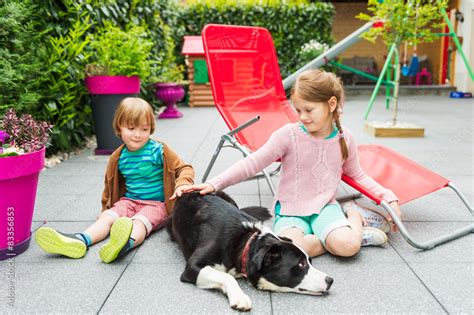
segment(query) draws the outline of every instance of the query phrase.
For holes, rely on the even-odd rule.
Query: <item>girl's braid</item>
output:
[[[340,123],[338,108],[335,109],[333,113],[333,117],[337,128],[338,129],[341,136],[340,139],[340,146],[343,159],[344,160],[346,160],[348,157],[348,149],[343,130]],[[338,103],[338,107],[340,106]]]

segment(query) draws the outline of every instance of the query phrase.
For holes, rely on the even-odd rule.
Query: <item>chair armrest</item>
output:
[[[347,184],[355,189],[373,201],[378,205],[383,201],[383,199],[367,189],[363,186],[358,183],[353,179],[347,175],[343,174],[342,176],[342,180]]]

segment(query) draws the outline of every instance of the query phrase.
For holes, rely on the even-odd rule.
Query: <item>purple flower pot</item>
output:
[[[182,100],[185,94],[184,88],[181,85],[173,83],[155,83],[155,96],[166,104],[166,108],[159,116],[160,119],[179,118],[184,115],[178,110],[176,106],[176,102]]]

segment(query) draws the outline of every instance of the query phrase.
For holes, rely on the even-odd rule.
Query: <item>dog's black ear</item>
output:
[[[255,256],[255,261],[257,265],[257,270],[268,269],[278,269],[280,265],[282,260],[281,253],[281,246],[278,244],[271,244],[273,245],[266,246],[260,249]]]
[[[278,269],[280,265],[282,260],[281,253],[281,246],[277,245],[273,245],[269,251],[267,253],[264,258],[263,263],[263,267],[267,269]]]

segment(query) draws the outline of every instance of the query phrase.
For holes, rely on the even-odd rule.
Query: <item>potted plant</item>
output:
[[[157,117],[161,119],[178,118],[184,116],[177,108],[176,103],[183,99],[185,91],[183,86],[188,83],[184,79],[184,65],[178,65],[176,61],[175,50],[175,44],[169,26],[162,24],[165,51],[161,61],[155,64],[152,71],[152,75],[149,82],[152,83],[157,99],[164,103],[166,106],[165,110]]]
[[[29,246],[31,231],[31,227],[38,181],[39,173],[44,168],[45,156],[45,149],[49,134],[52,127],[47,123],[34,120],[28,113],[18,117],[13,109],[9,109],[0,122],[0,241],[0,261],[24,252]]]
[[[96,34],[91,35],[90,44],[93,62],[86,67],[86,76],[85,83],[91,96],[95,132],[97,139],[97,145],[96,154],[110,154],[121,144],[121,140],[115,135],[112,126],[113,116],[118,105],[122,99],[131,96],[138,96],[140,89],[140,78],[145,78],[149,76],[153,62],[150,58],[153,44],[146,31],[142,26],[130,25],[124,30],[110,23],[105,23],[104,27],[98,30]]]
[[[368,9],[373,15],[371,16],[361,12],[357,17],[362,20],[375,22],[373,27],[361,36],[372,42],[381,37],[385,43],[390,48],[387,59],[369,104],[370,109],[374,100],[382,79],[391,62],[393,56],[394,61],[393,65],[394,75],[393,100],[394,104],[393,111],[393,117],[391,122],[371,122],[366,123],[366,129],[375,135],[388,136],[403,136],[407,137],[420,136],[424,136],[424,128],[410,124],[398,122],[397,116],[398,112],[398,99],[401,70],[399,54],[399,50],[402,43],[408,44],[416,47],[418,43],[431,42],[436,38],[436,34],[435,30],[441,26],[442,14],[447,5],[445,0],[430,1],[412,0],[405,1],[393,0],[369,0],[368,5]],[[408,56],[402,56],[406,60]]]
[[[166,105],[165,110],[157,117],[161,119],[179,118],[184,115],[177,109],[176,103],[182,100],[185,94],[184,85],[188,83],[183,79],[184,66],[173,63],[169,65],[161,68],[160,74],[158,77],[154,77],[155,96]]]

